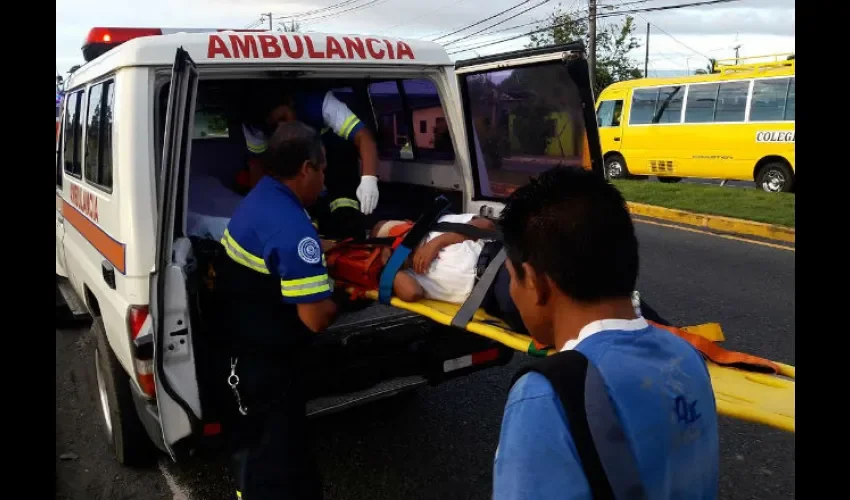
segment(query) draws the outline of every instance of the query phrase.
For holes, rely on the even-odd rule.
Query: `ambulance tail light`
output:
[[[155,398],[156,393],[153,370],[153,326],[148,306],[131,306],[128,312],[127,321],[129,333],[132,344],[134,370],[137,383],[143,394],[150,398]]]
[[[93,60],[113,48],[123,43],[137,38],[180,33],[197,33],[231,31],[238,32],[262,32],[267,31],[262,29],[246,29],[170,28],[166,29],[158,28],[123,27],[94,27],[89,32],[82,47],[83,56],[86,62]]]

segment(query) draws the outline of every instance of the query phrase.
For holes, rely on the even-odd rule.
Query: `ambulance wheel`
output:
[[[604,160],[604,174],[606,179],[612,180],[629,178],[630,176],[625,159],[619,154],[612,153]]]
[[[792,171],[784,162],[774,161],[768,163],[761,167],[756,175],[755,182],[758,187],[767,192],[792,192],[794,188],[794,176]]]
[[[93,365],[97,389],[97,404],[101,411],[103,427],[109,444],[117,460],[121,465],[132,466],[151,466],[156,460],[156,451],[137,415],[130,390],[130,380],[108,343],[102,318],[95,318],[90,331],[95,345]]]

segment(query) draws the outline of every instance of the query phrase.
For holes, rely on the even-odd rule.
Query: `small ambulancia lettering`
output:
[[[70,203],[87,217],[97,224],[98,221],[98,200],[97,196],[90,192],[84,190],[79,186],[75,184],[70,184]]]
[[[414,60],[415,56],[411,47],[403,41],[372,38],[325,36],[324,46],[318,45],[322,41],[307,35],[235,34],[226,35],[212,34],[209,38],[207,58],[212,59],[306,59],[357,60],[401,60],[405,59]]]
[[[756,134],[756,142],[782,142],[795,143],[795,131],[758,131]]]

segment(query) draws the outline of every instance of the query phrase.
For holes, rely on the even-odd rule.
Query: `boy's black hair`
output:
[[[527,262],[540,273],[548,275],[567,296],[582,302],[594,302],[604,299],[629,297],[635,288],[639,267],[638,244],[631,218],[624,199],[617,189],[598,174],[578,167],[555,167],[509,195],[500,219],[507,255],[517,271],[519,279],[523,279],[522,263]]]
[[[266,167],[269,173],[287,179],[294,177],[305,161],[310,161],[316,169],[325,161],[321,139],[315,129],[301,122],[293,121],[279,123],[269,141],[267,154]]]

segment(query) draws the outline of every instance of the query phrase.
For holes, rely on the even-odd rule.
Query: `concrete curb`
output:
[[[632,214],[649,218],[660,219],[682,224],[701,227],[720,232],[747,235],[795,244],[795,229],[781,226],[726,217],[695,213],[682,210],[672,209],[638,203],[628,202],[628,207]]]

